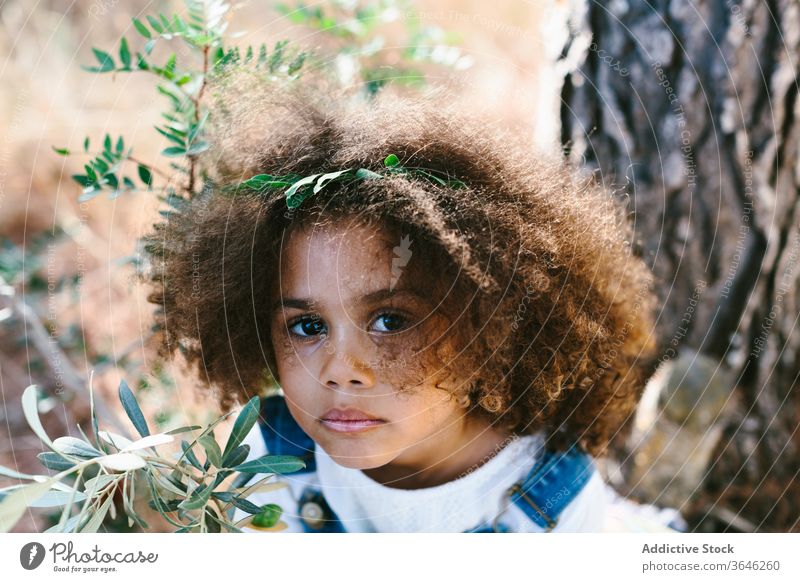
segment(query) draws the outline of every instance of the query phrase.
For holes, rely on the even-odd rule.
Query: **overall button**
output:
[[[323,509],[320,504],[315,501],[308,501],[302,504],[300,514],[305,523],[310,527],[314,529],[321,529],[325,523],[325,518]]]

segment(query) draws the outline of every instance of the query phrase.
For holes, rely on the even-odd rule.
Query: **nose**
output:
[[[354,388],[361,389],[374,387],[375,377],[374,371],[365,358],[366,353],[353,333],[348,334],[342,333],[336,339],[332,335],[324,356],[325,360],[320,373],[320,381],[326,386],[332,388]]]

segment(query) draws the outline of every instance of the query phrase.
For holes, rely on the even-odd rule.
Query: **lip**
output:
[[[385,424],[385,420],[374,416],[358,409],[352,408],[341,409],[339,408],[333,408],[328,411],[321,417],[320,422],[327,428],[336,432],[361,432]]]

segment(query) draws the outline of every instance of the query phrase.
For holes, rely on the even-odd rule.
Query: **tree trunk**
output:
[[[797,388],[800,365],[799,299],[800,223],[798,145],[800,126],[797,77],[800,55],[800,8],[795,0],[719,0],[632,2],[613,0],[607,3],[574,1],[570,15],[570,27],[559,63],[564,73],[561,95],[561,143],[570,159],[597,169],[605,182],[613,184],[617,195],[627,197],[637,238],[636,248],[656,273],[662,306],[657,326],[663,364],[667,367],[683,354],[700,354],[695,360],[714,363],[703,387],[727,382],[724,401],[733,396],[734,413],[725,420],[721,435],[695,490],[688,492],[683,511],[694,530],[798,531],[800,404]],[[632,462],[626,462],[623,471],[630,475]]]

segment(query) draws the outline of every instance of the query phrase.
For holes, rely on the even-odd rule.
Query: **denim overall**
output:
[[[556,526],[560,514],[583,488],[596,470],[589,455],[574,447],[568,451],[554,452],[546,449],[525,478],[508,489],[509,498],[523,510],[526,516],[548,533]],[[314,452],[315,443],[299,426],[289,412],[282,395],[274,395],[263,399],[258,423],[269,454],[297,456],[307,464],[298,474],[316,471]],[[330,507],[317,487],[309,486],[302,492],[297,513],[306,532],[331,533],[346,533],[342,523]],[[510,530],[501,523],[485,523],[464,533],[505,533]]]

